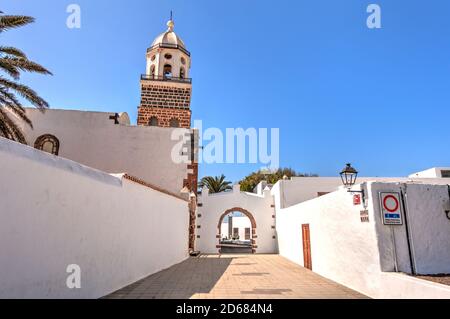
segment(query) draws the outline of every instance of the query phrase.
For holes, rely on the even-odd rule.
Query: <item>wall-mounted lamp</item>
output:
[[[351,165],[350,163],[347,163],[345,168],[340,172],[341,179],[344,186],[350,190],[351,188],[356,182],[357,177],[358,173]]]
[[[343,184],[348,190],[348,192],[353,193],[358,193],[362,194],[362,199],[365,206],[365,194],[363,189],[357,191],[355,190],[351,190],[351,189],[355,184],[357,179],[358,173],[356,169],[352,167],[350,163],[347,163],[345,168],[340,172],[340,176]]]

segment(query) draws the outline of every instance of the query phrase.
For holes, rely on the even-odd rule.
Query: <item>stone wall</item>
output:
[[[151,81],[143,80],[141,83],[141,101],[138,110],[138,125],[149,125],[150,119],[155,116],[158,120],[158,126],[165,127],[169,127],[171,118],[178,119],[181,128],[190,128],[191,116],[190,106],[191,98],[191,84],[187,83],[174,83],[163,81]]]
[[[179,123],[179,127],[184,128],[190,128],[191,124],[191,110],[187,109],[163,108],[161,107],[138,107],[138,119],[137,124],[139,125],[148,126],[152,117],[156,117],[158,120],[158,127],[170,127],[170,123],[171,119],[176,119]]]

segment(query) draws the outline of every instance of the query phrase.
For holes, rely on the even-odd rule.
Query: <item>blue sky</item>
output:
[[[24,14],[36,17],[35,25],[1,34],[1,43],[20,47],[33,59],[46,66],[55,74],[52,78],[29,74],[22,80],[34,88],[56,108],[128,112],[135,122],[139,97],[139,75],[145,71],[145,51],[155,37],[165,29],[170,10],[174,11],[176,32],[182,37],[192,54],[193,97],[192,101],[193,119],[202,119],[204,127],[280,128],[280,164],[304,172],[334,177],[346,162],[352,162],[364,176],[401,176],[433,166],[450,166],[449,96],[450,92],[450,2],[445,0],[415,1],[306,0],[286,1],[238,0],[216,1],[131,0],[125,1],[95,0],[3,0],[0,9],[9,14]],[[201,165],[200,175],[217,175],[223,173],[234,182],[262,165],[254,164]],[[372,30],[366,27],[366,8],[372,2],[382,7],[382,29]],[[82,27],[78,30],[66,28],[66,7],[72,3],[80,4],[82,11]]]

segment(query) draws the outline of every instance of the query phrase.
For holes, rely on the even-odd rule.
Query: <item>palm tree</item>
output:
[[[25,53],[14,47],[4,46],[0,46],[0,70],[10,78],[8,78],[0,74],[0,136],[26,144],[26,140],[23,133],[11,116],[14,115],[25,122],[28,126],[33,127],[31,121],[27,116],[25,110],[18,98],[18,96],[28,101],[34,106],[42,111],[48,108],[48,103],[43,99],[33,90],[27,86],[17,82],[20,78],[21,72],[34,72],[42,74],[52,74],[42,66],[28,59]],[[17,28],[34,22],[34,18],[26,16],[22,16],[4,15],[0,10],[0,34],[10,29]]]
[[[232,189],[231,184],[231,182],[227,181],[225,181],[225,176],[222,174],[219,178],[219,176],[214,177],[210,176],[204,177],[200,180],[199,187],[202,188],[206,186],[209,190],[210,193],[218,193],[227,191]]]

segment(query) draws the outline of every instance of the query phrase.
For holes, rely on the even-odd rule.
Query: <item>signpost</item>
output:
[[[400,194],[397,192],[381,192],[379,195],[380,201],[380,205],[383,223],[385,225],[403,225],[402,214],[402,208],[400,198]]]

